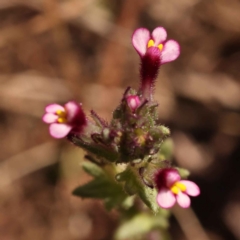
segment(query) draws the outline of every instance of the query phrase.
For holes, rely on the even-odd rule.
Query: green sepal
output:
[[[91,110],[91,116],[92,118],[95,122],[98,127],[103,128],[107,126],[107,123],[102,119],[101,119],[95,111]]]

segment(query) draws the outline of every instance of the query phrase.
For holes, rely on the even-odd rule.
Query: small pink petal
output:
[[[188,208],[190,206],[191,202],[190,198],[184,193],[183,193],[180,191],[176,196],[177,201],[179,205],[183,208]]]
[[[54,104],[56,103],[48,105],[47,105],[45,109],[46,112],[49,113],[54,113],[58,110],[64,111],[65,110],[64,107],[58,104]]]
[[[49,130],[51,136],[55,138],[62,138],[64,137],[71,131],[72,127],[72,126],[65,124],[54,123],[50,125]]]
[[[74,118],[78,112],[81,107],[81,105],[74,101],[70,101],[64,105],[67,112],[67,116],[68,122],[71,122]]]
[[[175,204],[176,200],[175,196],[174,195],[170,190],[165,188],[165,189],[160,190],[157,196],[157,202],[160,207],[165,208],[170,208]]]
[[[166,40],[167,36],[167,34],[166,30],[162,27],[158,27],[154,29],[152,33],[152,37],[155,43],[155,46],[157,46],[161,43]]]
[[[166,172],[166,183],[167,187],[171,187],[174,183],[180,180],[181,178],[177,170],[175,169],[169,168],[171,169],[167,169]]]
[[[194,182],[186,180],[181,180],[180,182],[184,184],[186,187],[186,191],[185,191],[188,195],[193,196],[198,196],[200,194],[200,190],[199,188]]]
[[[162,65],[164,63],[170,62],[176,59],[177,59],[180,54],[180,48],[179,44],[175,41],[174,40],[170,40],[168,41],[164,44],[163,49],[161,55],[161,61]]]
[[[44,122],[50,124],[48,123],[53,123],[57,121],[58,117],[58,116],[52,113],[47,113],[43,115],[42,119]]]
[[[144,28],[140,28],[134,31],[132,38],[132,43],[134,47],[141,57],[145,54],[147,50],[147,46],[148,42],[151,38],[149,30]]]

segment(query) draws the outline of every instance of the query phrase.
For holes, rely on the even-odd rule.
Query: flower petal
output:
[[[48,105],[47,105],[45,109],[46,112],[49,113],[54,113],[58,110],[65,111],[64,107],[58,104],[54,104],[56,103]]]
[[[183,208],[188,208],[190,206],[191,202],[190,198],[184,193],[183,193],[180,191],[176,196],[177,201],[179,205]]]
[[[81,110],[81,105],[74,101],[70,101],[64,105],[67,112],[67,116],[68,122],[72,121],[78,112],[80,108]]]
[[[170,169],[166,169],[166,177],[165,175],[166,181],[166,186],[170,188],[173,184],[181,179],[181,178],[177,170],[176,169],[168,168]]]
[[[200,190],[198,186],[193,182],[188,180],[181,180],[180,182],[184,184],[186,187],[186,191],[185,191],[188,195],[193,196],[198,196],[200,194]]]
[[[141,57],[145,54],[147,50],[147,46],[148,42],[151,38],[149,30],[144,28],[138,28],[133,34],[132,39],[132,43],[134,47],[138,53]]]
[[[161,43],[166,40],[167,36],[167,34],[166,30],[162,27],[158,27],[154,29],[152,33],[152,37],[155,43],[155,46],[157,46]]]
[[[48,123],[53,123],[57,121],[58,117],[58,116],[52,113],[48,113],[44,114],[42,118],[43,122],[47,123],[50,124]]]
[[[165,188],[165,189],[160,190],[157,196],[157,202],[160,207],[165,208],[170,208],[175,204],[176,200],[175,196],[174,195],[170,190]]]
[[[87,122],[86,116],[85,115],[82,109],[81,104],[74,101],[71,101],[65,104],[65,108],[67,113],[67,117],[68,123],[69,123],[76,129],[80,130]]]
[[[176,59],[177,59],[180,54],[180,47],[178,43],[179,42],[177,42],[173,40],[170,40],[168,41],[164,44],[161,56],[161,61],[162,65],[164,63],[170,62]]]
[[[62,138],[64,137],[71,131],[72,127],[72,126],[65,124],[54,123],[50,125],[49,130],[51,136],[55,138]]]

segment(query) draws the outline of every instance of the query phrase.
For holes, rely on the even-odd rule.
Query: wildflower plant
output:
[[[43,118],[44,122],[50,124],[49,129],[50,135],[55,138],[67,138],[70,142],[86,151],[86,159],[83,163],[83,170],[93,177],[91,181],[82,186],[77,187],[73,192],[74,195],[84,198],[94,198],[103,199],[108,209],[117,208],[125,215],[125,220],[116,233],[115,239],[122,239],[145,233],[157,228],[163,234],[168,225],[168,210],[177,202],[183,209],[190,206],[190,196],[198,196],[200,191],[197,185],[191,181],[183,179],[187,177],[186,170],[171,166],[171,149],[169,149],[169,140],[170,130],[166,126],[159,124],[157,109],[158,105],[153,96],[154,85],[161,65],[177,59],[180,54],[180,45],[174,40],[167,40],[167,31],[162,27],[156,27],[151,34],[146,28],[140,28],[135,31],[132,37],[132,43],[140,58],[140,85],[138,90],[128,87],[124,93],[120,103],[114,111],[110,123],[103,120],[97,113],[92,110],[88,118],[84,112],[81,104],[71,100],[63,106],[56,104],[47,105]],[[140,198],[151,211],[146,211],[143,207],[137,208],[134,202],[136,197]],[[139,229],[138,224],[148,222],[147,227]],[[153,211],[154,217],[149,213]]]

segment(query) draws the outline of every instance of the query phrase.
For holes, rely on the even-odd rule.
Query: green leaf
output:
[[[72,136],[71,141],[76,145],[91,153],[96,155],[97,156],[105,159],[108,161],[113,162],[117,161],[118,157],[119,157],[117,152],[115,151],[110,147],[97,144],[93,143],[86,143],[82,141],[82,140],[74,136]]]
[[[152,189],[146,186],[140,186],[139,189],[139,195],[140,197],[143,201],[155,214],[159,212],[160,208],[157,203],[156,199],[157,193],[155,189]]]
[[[159,215],[155,216],[145,213],[141,213],[126,221],[125,219],[124,223],[117,229],[115,236],[115,240],[132,239],[135,237],[142,236],[152,230],[161,228],[162,229],[166,229],[168,226],[168,220],[164,217]]]
[[[99,198],[101,199],[108,198],[115,192],[114,190],[105,177],[97,178],[99,179],[95,179],[88,183],[75,189],[73,192],[73,195],[79,196],[85,198]]]
[[[91,162],[87,161],[84,161],[82,164],[83,170],[90,175],[94,177],[98,177],[106,175],[105,174],[102,168],[101,168],[95,164]]]
[[[124,190],[130,195],[137,193],[139,196],[148,207],[155,213],[157,213],[160,209],[156,201],[156,198],[157,194],[156,190],[148,187],[144,184],[138,173],[136,169],[128,167],[125,171],[117,175],[116,178],[120,181],[125,181]]]
[[[83,170],[95,178],[94,179],[86,184],[75,189],[73,192],[74,195],[85,198],[91,198],[104,199],[105,205],[108,210],[109,210],[116,206],[122,205],[127,197],[126,193],[123,190],[123,189],[122,185],[118,183],[113,179],[109,176],[108,176],[104,170],[95,164],[91,162],[83,162]]]

